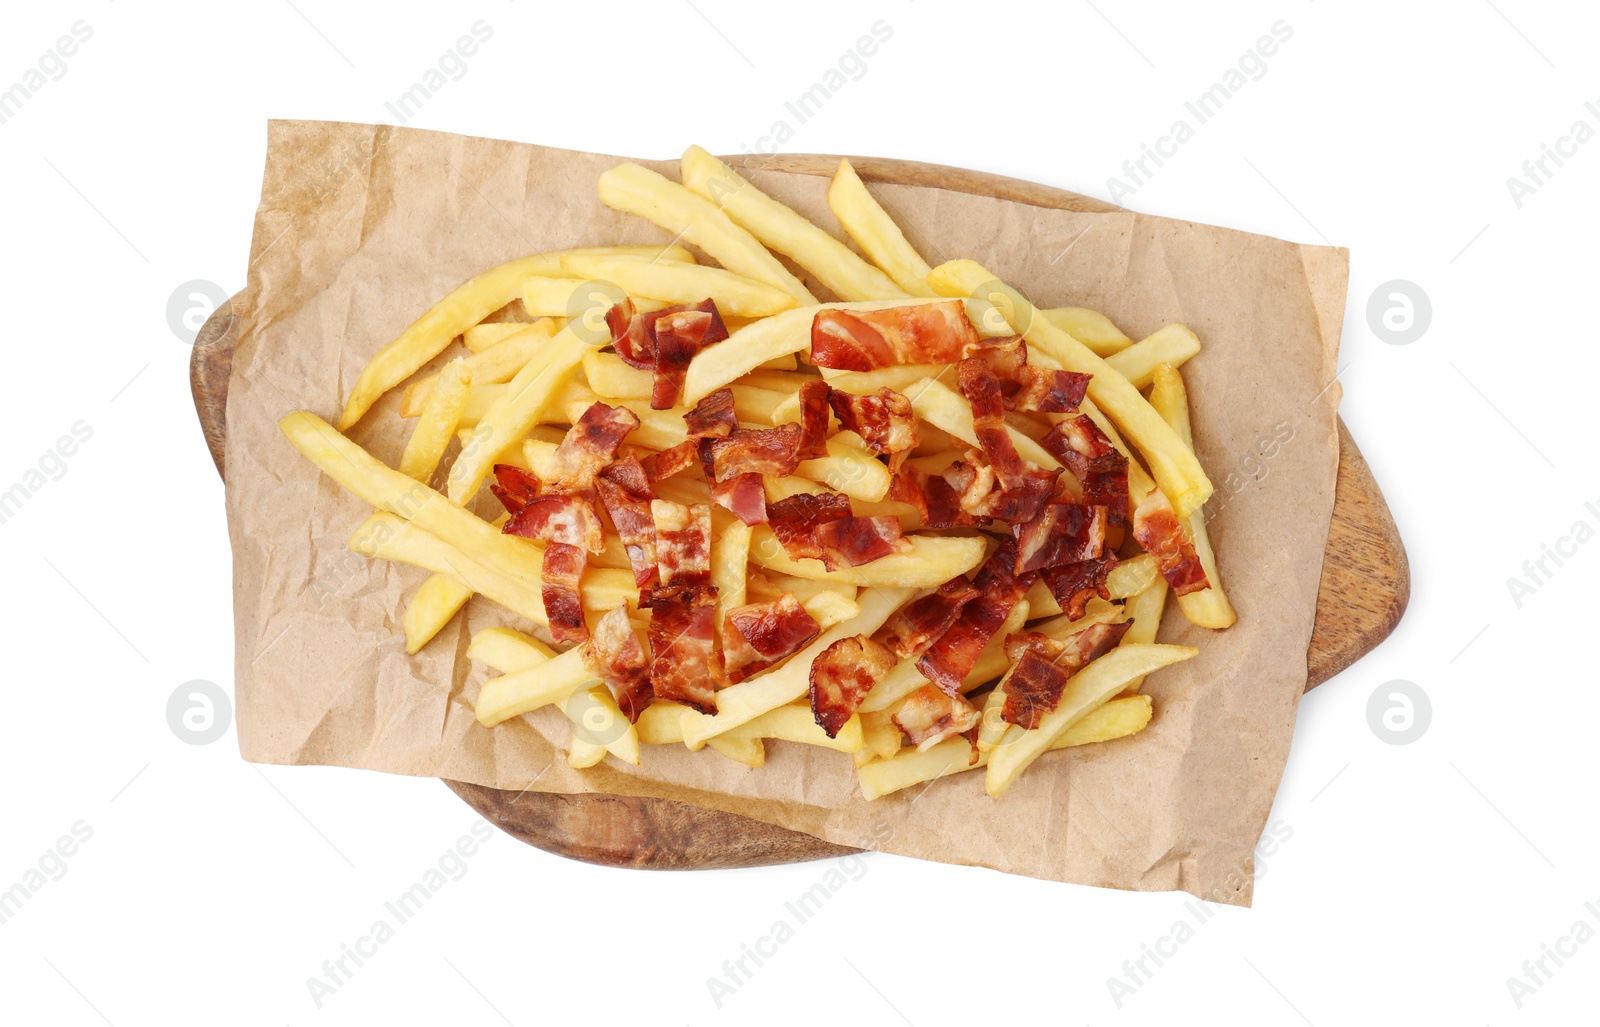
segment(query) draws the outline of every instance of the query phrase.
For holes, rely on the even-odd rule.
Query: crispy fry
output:
[[[707,743],[710,748],[731,759],[757,770],[764,765],[765,747],[761,738],[727,738],[718,736],[709,739]]]
[[[428,578],[407,603],[402,619],[407,654],[415,654],[444,627],[474,594],[470,587],[451,575],[435,573]]]
[[[709,297],[714,300],[720,313],[727,316],[758,318],[772,315],[797,306],[797,298],[785,290],[724,269],[685,263],[626,257],[574,255],[563,259],[563,268],[569,273],[581,278],[611,281],[632,296],[645,297],[671,304],[697,303]]]
[[[527,322],[509,321],[505,322],[485,322],[466,329],[462,334],[463,343],[470,352],[475,353],[481,352],[527,327]]]
[[[620,287],[611,288],[595,281],[568,277],[548,277],[541,275],[531,275],[523,280],[521,299],[525,312],[535,317],[570,318],[578,321],[586,337],[592,339],[602,338],[608,333],[604,315],[625,293]],[[662,309],[668,303],[644,297],[632,297],[635,309],[644,312]],[[632,259],[649,260],[645,256]]]
[[[1198,338],[1184,325],[1170,324],[1106,359],[1107,364],[1122,374],[1138,389],[1144,389],[1151,384],[1155,367],[1164,363],[1177,367],[1198,353],[1201,348]]]
[[[640,734],[633,725],[629,725],[607,689],[598,687],[590,690],[587,704],[562,703],[563,711],[574,724],[574,736],[568,756],[569,765],[582,768],[596,765],[607,751],[624,761],[637,766],[640,762]],[[484,663],[503,675],[538,667],[557,655],[541,642],[508,628],[490,628],[474,634],[467,651],[468,658]],[[611,739],[602,743],[594,730],[601,725],[585,723],[586,719],[596,717],[596,711],[602,711],[609,718],[598,733]]]
[[[908,295],[925,297],[936,295],[926,282],[931,268],[906,239],[901,229],[872,196],[847,159],[841,158],[839,166],[831,181],[827,196],[828,204],[845,231],[869,259]]]
[[[1074,307],[1061,307],[1041,311],[1054,325],[1084,344],[1096,353],[1104,357],[1117,353],[1133,344],[1131,339],[1126,335],[1102,313],[1088,308]]]
[[[537,583],[531,587],[494,567],[471,558],[455,547],[394,514],[379,512],[373,514],[356,529],[349,541],[350,548],[361,555],[410,564],[454,579],[459,585],[541,625],[548,623]],[[501,536],[521,545],[524,541],[508,536]],[[535,555],[542,559],[542,549],[535,548]]]
[[[594,677],[582,660],[582,647],[575,647],[541,664],[490,679],[480,688],[475,707],[476,718],[483,727],[491,727],[511,718],[552,703],[565,704],[577,690],[595,682]]]
[[[1177,597],[1178,604],[1187,619],[1198,626],[1215,629],[1224,629],[1235,623],[1237,617],[1224,592],[1214,553],[1207,535],[1204,516],[1202,510],[1189,515],[1183,522],[1185,531],[1192,541],[1205,573],[1210,587]],[[1192,451],[1193,442],[1186,389],[1180,373],[1168,363],[1155,368],[1150,399],[1152,405]]]
[[[437,387],[432,389],[408,440],[399,464],[399,472],[424,484],[430,483],[458,425],[469,394],[473,373],[466,358],[457,358],[445,366],[439,374]]]
[[[651,371],[630,366],[615,354],[592,350],[583,356],[583,367],[588,385],[600,398],[608,400],[636,400],[648,402],[653,392],[653,375]]]
[[[972,446],[978,446],[978,441],[970,405],[964,396],[935,380],[923,378],[909,387],[905,393],[911,400],[916,416]],[[1007,431],[1019,455],[1024,459],[1046,469],[1055,469],[1062,465],[1035,440],[1007,424]]]
[[[741,521],[735,521],[713,540],[711,555],[712,584],[718,590],[715,617],[716,626],[720,634],[727,611],[745,604],[749,553],[752,532],[750,527]]]
[[[627,435],[626,443],[655,450],[665,450],[687,440],[687,431],[684,416],[691,408],[682,406],[663,410],[652,409],[646,400],[619,400],[610,405],[627,408],[639,417],[640,425]],[[567,402],[564,416],[568,423],[575,423],[592,403],[593,399],[585,398]]]
[[[802,605],[818,624],[820,629],[824,630],[855,617],[861,610],[855,600],[835,591],[822,590],[800,600]]]
[[[734,397],[736,417],[742,422],[763,425],[775,425],[798,419],[798,394],[773,391],[740,384],[730,386]],[[785,409],[790,400],[794,400],[794,413],[779,417],[780,409]]]
[[[555,321],[549,318],[542,318],[534,323],[522,326],[522,330],[510,336],[497,345],[464,359],[472,381],[481,385],[505,383],[511,380],[516,374],[558,331]],[[407,388],[402,401],[401,417],[415,417],[421,413],[438,380],[438,374],[416,381]]]
[[[798,577],[878,588],[929,588],[969,571],[982,563],[985,555],[984,539],[973,537],[908,536],[913,548],[908,552],[897,552],[860,566],[827,571],[820,560],[791,558],[768,527],[762,524],[754,529],[750,559],[759,566]]]
[[[1123,608],[1127,619],[1132,622],[1121,640],[1122,645],[1155,643],[1167,598],[1171,591],[1165,580],[1157,575],[1149,587],[1134,596],[1128,598]],[[1122,693],[1126,695],[1137,693],[1145,679],[1141,675],[1129,681]]]
[[[823,483],[854,498],[867,502],[878,502],[887,496],[891,481],[887,468],[869,451],[856,433],[841,431],[826,440],[827,456],[800,462],[795,471],[797,475]]]
[[[888,367],[866,372],[845,372],[830,378],[828,383],[831,388],[857,395],[873,395],[882,387],[909,395],[913,386],[924,379],[934,380],[953,390],[959,387],[956,365],[952,364],[907,364]]]

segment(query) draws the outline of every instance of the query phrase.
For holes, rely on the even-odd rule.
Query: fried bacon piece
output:
[[[810,669],[810,702],[816,722],[831,739],[835,736],[855,712],[873,685],[895,666],[896,658],[888,648],[864,635],[857,635],[832,643],[814,660]]]
[[[1005,406],[999,382],[983,358],[969,357],[958,363],[959,384],[971,407],[978,441],[1002,493],[994,496],[992,489],[977,493],[971,485],[963,496],[963,509],[976,515],[1016,522],[1033,520],[1056,493],[1059,472],[1040,468],[1023,459],[1017,451],[1005,419]]]
[[[1048,588],[1070,620],[1084,616],[1089,599],[1096,596],[1109,601],[1110,595],[1106,582],[1108,574],[1118,561],[1114,554],[1108,553],[1098,558],[1056,567],[1048,567],[1040,572]]]
[[[711,519],[709,503],[686,506],[657,498],[651,502],[651,513],[655,528],[657,567],[660,588],[676,585],[708,588],[710,580]]]
[[[730,682],[737,683],[800,651],[820,634],[820,626],[791,593],[783,593],[774,600],[746,604],[727,611],[722,630],[722,642],[726,674]]]
[[[812,533],[825,566],[830,570],[867,564],[897,552],[910,552],[914,546],[904,537],[898,517],[890,514],[866,517],[846,517],[819,524]]]
[[[830,308],[819,311],[812,324],[810,363],[816,366],[856,371],[867,371],[896,364],[947,363],[960,359],[966,346],[979,339],[960,299],[874,310],[847,311]]]
[[[1021,573],[1099,558],[1105,550],[1107,519],[1107,509],[1103,506],[1059,502],[1048,504],[1037,517],[1030,521],[1012,524],[1012,532],[1018,543],[1018,562],[1015,570]]]
[[[890,617],[875,637],[902,659],[916,659],[958,619],[964,606],[980,594],[965,576],[957,576],[940,585],[938,589],[903,606]]]
[[[650,660],[644,651],[630,622],[626,606],[617,606],[599,620],[592,635],[583,647],[582,658],[587,668],[606,684],[629,722],[635,724],[652,696],[649,675]]]
[[[694,466],[698,458],[697,442],[692,439],[670,448],[648,456],[641,461],[642,469],[650,482],[660,481],[685,471]]]
[[[772,530],[790,557],[797,559],[822,557],[822,551],[816,539],[816,529],[822,524],[851,517],[850,498],[842,493],[831,492],[800,493],[768,505],[767,516]]]
[[[748,472],[739,474],[727,480],[713,482],[710,488],[712,502],[726,509],[748,525],[766,523],[768,519],[765,490],[762,475]]]
[[[1027,344],[1019,335],[1001,338],[983,339],[965,348],[964,358],[981,360],[998,381],[1006,408],[1013,410],[1061,413],[1076,412],[1086,393],[1091,375],[1063,370],[1041,368],[1028,364]]]
[[[541,592],[552,638],[559,644],[572,644],[586,641],[589,635],[584,619],[580,591],[580,580],[586,565],[587,554],[583,548],[552,541],[545,550],[542,566]]]
[[[1003,720],[1030,730],[1036,728],[1044,716],[1056,709],[1068,679],[1080,669],[1116,647],[1131,626],[1132,620],[1117,624],[1103,623],[1092,625],[1060,641],[1036,632],[1016,633],[1006,636],[1005,649],[1013,668],[1005,683],[1005,701],[1002,713]]]
[[[716,713],[716,691],[727,684],[722,657],[715,647],[715,591],[708,586],[686,585],[655,590],[644,602],[652,612],[649,630],[649,640],[653,656],[649,676],[654,697],[680,703],[707,714]]]
[[[888,466],[892,473],[899,470],[906,457],[920,442],[912,405],[905,395],[887,388],[881,388],[874,396],[859,396],[836,390],[830,392],[828,400],[843,429],[856,432],[871,452],[889,456]]]
[[[1005,538],[981,568],[971,585],[980,594],[964,606],[960,616],[924,653],[916,664],[923,676],[952,696],[958,695],[961,682],[972,669],[983,650],[1017,602],[1026,593],[1036,576],[1031,573],[1016,575],[1017,546],[1013,539]]]
[[[770,429],[735,429],[725,438],[705,440],[701,442],[703,463],[709,450],[709,479],[722,481],[743,473],[752,473],[776,477],[792,474],[798,465],[802,430],[798,424],[789,423]]]
[[[530,481],[538,486],[536,494],[561,493],[581,493],[593,487],[596,475],[612,461],[624,437],[640,424],[637,415],[623,407],[612,407],[597,401],[586,410],[567,432],[552,457],[553,475],[542,483],[526,472],[508,473],[515,470],[504,465],[496,465],[497,484],[492,489],[504,504],[508,497],[522,505],[532,498],[525,491]],[[508,474],[501,474],[501,467],[507,467]]]
[[[1128,458],[1118,451],[1111,441],[1093,420],[1085,414],[1059,422],[1041,441],[1041,445],[1058,458],[1081,484],[1084,503],[1107,506],[1110,524],[1126,524],[1129,510],[1128,479]]]
[[[541,492],[541,484],[537,478],[528,472],[514,465],[502,464],[494,464],[493,471],[496,481],[490,484],[490,490],[500,501],[508,513],[515,514],[526,504],[539,496]]]
[[[922,686],[908,696],[891,718],[910,743],[924,751],[944,740],[970,731],[978,725],[982,714],[959,694],[952,696],[931,684]]]
[[[654,497],[647,474],[636,457],[630,456],[615,462],[602,471],[596,480],[597,491],[625,547],[638,587],[645,588],[657,575],[656,532],[650,504]]]
[[[937,528],[977,525],[979,518],[963,509],[962,500],[966,485],[961,473],[972,470],[958,460],[941,474],[929,474],[913,466],[903,466],[893,475],[889,496],[891,500],[908,504],[917,510],[921,526]],[[957,486],[952,479],[963,482]]]
[[[713,301],[709,298],[696,305],[678,305],[647,313],[636,313],[632,302],[627,300],[611,308],[606,317],[613,345],[620,357],[631,366],[654,371],[652,409],[667,409],[677,404],[690,359],[703,348],[728,337],[728,332]]]
[[[597,554],[604,550],[604,530],[594,506],[592,491],[585,495],[551,493],[532,499],[511,516],[502,529],[503,533],[584,548]]]
[[[735,411],[734,398],[731,388],[726,387],[706,395],[684,418],[690,438],[724,438],[739,427]]]
[[[1183,596],[1209,587],[1209,582],[1193,545],[1165,495],[1158,489],[1151,489],[1133,511],[1132,526],[1134,538],[1145,550],[1156,557],[1161,573],[1176,595]]]
[[[829,407],[831,390],[824,380],[816,379],[805,382],[799,389],[801,438],[797,446],[798,459],[805,460],[827,456],[826,440],[829,426]]]

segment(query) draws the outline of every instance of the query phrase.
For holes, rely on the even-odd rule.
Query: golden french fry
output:
[[[560,274],[560,259],[573,251],[567,249],[516,259],[478,275],[459,286],[410,325],[397,339],[383,348],[363,369],[336,425],[343,431],[354,425],[383,394],[406,379],[443,351],[453,339],[495,311],[519,298],[523,278],[531,274]],[[671,245],[639,247],[602,247],[597,249],[628,252],[649,256],[659,253],[675,259],[694,259],[683,247]]]
[[[985,544],[983,538],[918,535],[907,536],[913,548],[907,552],[897,552],[858,567],[844,567],[829,572],[818,559],[795,559],[790,557],[768,527],[762,524],[753,530],[751,561],[761,567],[798,577],[878,588],[930,588],[979,566],[985,557]]]
[[[1106,363],[1130,380],[1136,389],[1144,389],[1151,384],[1155,368],[1162,363],[1177,367],[1198,353],[1201,348],[1198,338],[1184,325],[1172,323],[1107,358]]]
[[[817,298],[747,231],[734,223],[719,207],[689,189],[635,163],[626,162],[601,174],[598,185],[599,199],[611,208],[643,216],[677,237],[701,249],[728,270],[781,289],[803,304],[815,304]]]
[[[508,627],[498,627],[480,630],[472,636],[466,654],[470,660],[481,662],[502,673],[509,673],[533,667],[554,658],[557,652],[538,640]]]
[[[1165,604],[1170,589],[1165,580],[1158,575],[1147,589],[1127,599],[1123,609],[1126,617],[1131,623],[1120,644],[1148,644],[1156,641]],[[1129,681],[1123,690],[1123,694],[1135,694],[1143,684],[1143,675]]]
[[[671,304],[698,303],[707,298],[714,300],[720,313],[726,316],[755,318],[769,316],[797,306],[796,297],[782,289],[728,270],[692,264],[625,257],[574,255],[563,260],[563,267],[570,273],[582,278],[611,281],[632,296],[646,297]]]
[[[588,385],[598,397],[607,400],[640,400],[648,402],[653,392],[653,373],[648,370],[632,367],[615,354],[592,350],[583,356],[583,366]]]
[[[995,305],[990,313],[998,314],[1014,331],[1019,331],[1030,344],[1070,370],[1093,375],[1088,388],[1090,396],[1128,436],[1150,463],[1151,471],[1180,518],[1198,510],[1214,489],[1197,459],[1126,378],[1122,377],[1092,350],[1036,312],[1027,299],[973,260],[956,260],[935,268],[929,284],[943,295],[984,298]]]
[[[1207,535],[1203,511],[1197,511],[1184,519],[1184,529],[1191,540],[1204,570],[1210,587],[1177,597],[1178,604],[1187,619],[1198,626],[1215,629],[1224,629],[1236,622],[1237,616],[1225,594],[1213,550]],[[1186,446],[1192,448],[1193,442],[1186,389],[1180,373],[1169,364],[1162,364],[1154,370],[1150,403],[1172,427]]]
[[[350,549],[362,555],[408,564],[451,577],[461,586],[539,624],[548,624],[538,584],[532,586],[467,555],[463,551],[396,515],[381,511],[373,514],[356,529],[349,541]],[[542,547],[535,553],[542,561]]]
[[[691,145],[680,160],[683,185],[718,205],[734,222],[747,230],[768,248],[788,256],[842,300],[864,300],[897,298],[909,295],[884,274],[833,237],[785,205],[773,199],[702,148]]]
[[[914,364],[898,365],[865,372],[845,372],[830,378],[827,382],[831,388],[857,395],[874,395],[883,387],[908,395],[913,386],[924,379],[934,380],[952,390],[958,388],[957,369],[955,363],[945,364]]]
[[[707,741],[710,748],[731,759],[752,768],[758,769],[764,765],[765,747],[761,738],[743,738],[733,739],[716,736]]]
[[[635,400],[619,400],[609,404],[631,410],[640,419],[640,425],[627,435],[625,442],[655,450],[665,450],[687,440],[687,427],[683,417],[691,408],[682,406],[663,410],[653,410],[647,401]],[[594,400],[585,399],[568,403],[565,412],[568,423],[575,423]]]
[[[905,393],[911,401],[917,417],[973,446],[978,446],[978,441],[971,408],[965,397],[935,379],[923,378],[908,387]],[[1022,458],[1048,470],[1060,467],[1060,462],[1032,438],[1007,425],[1007,431],[1018,453]]]
[[[475,353],[481,352],[526,328],[528,323],[517,321],[485,322],[466,329],[462,334],[463,343],[470,352]]]
[[[402,623],[407,654],[415,654],[449,622],[474,593],[467,585],[450,575],[435,573],[428,578],[408,602],[402,617]]]
[[[1016,603],[980,654],[972,669],[962,681],[961,690],[967,692],[995,679],[1006,671],[1009,661],[1004,650],[1004,642],[1007,635],[1021,630],[1030,614],[1030,602],[1025,598]],[[869,691],[858,708],[861,713],[891,712],[907,696],[929,682],[918,669],[916,660],[901,660]]]
[[[490,679],[480,688],[475,707],[476,719],[486,728],[545,705],[566,703],[577,690],[594,683],[595,678],[582,660],[582,647],[575,647],[541,664]]]
[[[1053,324],[1104,358],[1128,348],[1134,342],[1102,313],[1088,308],[1074,307],[1063,307],[1040,311]]]
[[[796,394],[772,391],[736,383],[730,387],[734,397],[735,413],[740,422],[762,425],[775,425],[798,419],[798,403]],[[793,416],[778,417],[778,412],[791,398],[796,401]]]
[[[751,528],[741,521],[735,521],[711,542],[711,569],[712,583],[717,591],[715,622],[720,634],[727,610],[746,604],[746,588]]]
[[[507,383],[558,330],[555,321],[549,318],[543,318],[536,322],[522,326],[523,330],[512,335],[495,346],[464,359],[472,381],[482,385]],[[438,380],[438,374],[416,381],[407,388],[402,401],[401,417],[415,417],[421,413]]]
[[[784,371],[756,369],[739,379],[741,385],[780,393],[789,394],[796,392],[809,381],[815,380],[815,375],[790,370]]]
[[[827,484],[836,490],[866,502],[876,502],[886,498],[891,482],[891,477],[885,465],[866,449],[859,435],[853,432],[841,431],[826,439],[827,456],[799,462],[795,475]]]
[[[466,358],[457,358],[446,365],[438,376],[437,387],[432,389],[408,440],[399,464],[399,472],[424,484],[430,482],[456,430],[468,397],[472,381],[472,371]]]
[[[625,290],[614,284],[568,277],[548,277],[541,275],[531,275],[523,280],[521,298],[524,311],[531,316],[573,320],[577,322],[584,337],[590,341],[609,340],[609,329],[604,316],[625,294]],[[635,311],[646,312],[662,309],[668,303],[644,297],[632,297]],[[647,260],[651,258],[634,255],[630,259]]]
[[[1085,666],[1068,680],[1056,708],[1043,717],[1035,729],[1024,730],[1013,725],[989,755],[985,789],[993,798],[1002,795],[1029,765],[1052,746],[1062,733],[1089,712],[1112,698],[1132,679],[1197,655],[1199,651],[1193,647],[1165,645],[1134,645],[1118,647]]]
[[[843,595],[839,592],[824,590],[800,600],[801,604],[818,624],[821,630],[825,630],[837,624],[851,619],[859,614],[860,608],[856,601]]]
[[[828,204],[845,231],[873,263],[909,296],[935,296],[927,281],[931,268],[910,244],[899,227],[869,192],[847,159],[841,158],[839,166],[831,181],[827,196]]]
[[[860,718],[853,715],[840,729],[836,737],[830,739],[816,721],[809,705],[784,705],[771,710],[715,737],[730,739],[775,739],[828,748],[844,752],[856,752],[864,746],[864,735]]]

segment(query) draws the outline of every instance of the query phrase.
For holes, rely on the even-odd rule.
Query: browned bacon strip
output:
[[[817,366],[859,371],[866,371],[895,364],[952,362],[961,358],[964,348],[979,339],[960,299],[866,311],[820,310],[813,321],[810,362]]]
[[[902,659],[916,659],[958,619],[964,606],[980,594],[966,577],[958,576],[940,585],[938,589],[907,604],[892,614],[876,637]]]
[[[651,690],[657,698],[680,703],[707,714],[716,713],[716,691],[727,684],[721,655],[715,648],[715,596],[712,588],[690,586],[656,591],[645,601],[652,612],[649,630],[649,639],[653,656],[650,671]]]
[[[604,551],[604,530],[594,506],[592,492],[587,495],[547,494],[531,500],[515,513],[503,526],[503,533],[584,548],[593,553]]]
[[[709,587],[711,525],[709,504],[682,505],[657,498],[650,505],[656,532],[657,565],[659,581],[662,588],[669,586]]]
[[[799,424],[789,423],[770,429],[734,429],[727,438],[704,440],[702,452],[708,449],[710,454],[710,478],[721,481],[743,473],[753,473],[775,477],[782,477],[793,473],[799,462],[798,452],[802,433]]]
[[[696,306],[671,307],[654,313],[653,329],[656,343],[656,359],[651,402],[652,409],[669,409],[676,405],[681,394],[689,363],[695,355],[708,345],[727,339],[728,333],[713,301],[708,298]]]
[[[654,496],[648,477],[637,458],[630,456],[615,462],[601,472],[595,481],[598,493],[624,545],[638,586],[644,588],[654,580],[657,572],[656,535],[650,503]]]
[[[1108,513],[1105,507],[1073,503],[1050,503],[1034,520],[1013,524],[1012,531],[1018,543],[1017,573],[1022,573],[1097,558],[1104,554]]]
[[[1075,412],[1084,398],[1091,375],[1074,372],[1041,368],[1028,364],[1028,351],[1025,341],[1018,335],[1002,338],[983,339],[965,348],[964,357],[981,360],[997,380],[1007,409],[1029,411],[1064,413]]]
[[[898,471],[906,457],[920,442],[911,401],[904,394],[882,387],[875,396],[859,396],[835,390],[831,391],[828,400],[843,429],[857,433],[872,452],[889,456],[890,472]]]
[[[552,638],[559,644],[573,644],[585,641],[589,636],[584,620],[580,591],[580,580],[586,564],[587,554],[583,548],[552,541],[547,547],[543,558],[541,590]]]
[[[726,387],[706,395],[684,418],[690,438],[724,438],[739,427],[735,411],[734,397],[731,389]]]
[[[652,692],[648,672],[650,663],[629,620],[627,606],[617,606],[598,621],[592,636],[583,648],[582,658],[587,668],[607,685],[625,716],[632,722],[636,722],[650,700]]]
[[[886,647],[864,635],[856,635],[833,643],[817,656],[810,669],[810,701],[816,722],[830,738],[834,738],[856,710],[873,685],[894,667],[897,658]]]
[[[1160,489],[1152,489],[1138,504],[1133,513],[1132,526],[1135,540],[1147,551],[1156,557],[1161,573],[1176,595],[1182,596],[1209,587],[1209,582],[1192,542],[1187,536],[1170,503]]]
[[[493,471],[496,481],[490,484],[491,492],[498,498],[509,513],[514,514],[540,494],[542,485],[536,477],[516,466],[505,464],[494,464]]]
[[[824,563],[830,571],[847,566],[861,566],[898,552],[910,552],[913,547],[909,539],[904,538],[898,517],[891,514],[867,517],[847,517],[829,521],[814,528],[814,537]]]
[[[772,530],[789,555],[793,559],[821,558],[822,552],[816,540],[816,529],[822,524],[852,516],[849,496],[835,492],[800,493],[768,505],[767,514]]]
[[[944,740],[970,731],[978,725],[982,714],[959,694],[952,696],[931,684],[920,687],[906,698],[891,719],[911,743],[924,751]]]
[[[710,489],[712,501],[732,513],[745,523],[750,525],[765,523],[768,518],[765,492],[762,475],[753,473],[743,473],[724,481],[712,482]]]
[[[890,499],[913,506],[917,511],[922,526],[936,528],[976,525],[979,521],[977,517],[963,510],[961,503],[965,485],[953,486],[951,480],[952,470],[958,466],[954,464],[942,474],[932,475],[912,466],[902,466],[891,479]]]
[[[820,626],[791,593],[785,593],[773,600],[748,604],[728,610],[724,620],[722,639],[726,673],[730,682],[737,683],[779,662],[808,645],[820,632]]]
[[[1004,720],[1030,730],[1037,727],[1041,719],[1057,707],[1068,679],[1080,669],[1118,645],[1133,622],[1128,621],[1118,624],[1103,623],[1092,625],[1060,642],[1037,632],[1008,634],[1005,643],[1006,653],[1014,666],[1005,683],[1006,695],[1002,716]]]
[[[1014,539],[1004,538],[973,579],[973,587],[980,594],[964,606],[960,617],[927,650],[916,664],[923,675],[950,695],[957,695],[962,681],[972,669],[983,650],[1017,602],[1031,585],[1036,576],[1031,573],[1019,575],[1015,573],[1017,550]]]
[[[827,456],[826,440],[829,426],[829,404],[831,391],[826,382],[816,379],[805,382],[799,389],[801,438],[797,448],[797,455],[802,461]]]
[[[610,463],[625,436],[639,425],[639,417],[625,407],[613,407],[597,401],[586,410],[567,432],[553,455],[553,476],[545,484],[547,491],[573,492],[591,488],[599,471]]]
[[[1040,443],[1062,462],[1081,484],[1084,503],[1107,506],[1111,525],[1126,524],[1129,507],[1128,484],[1128,460],[1114,446],[1108,436],[1086,414],[1059,422]]]
[[[1089,600],[1096,596],[1109,600],[1110,594],[1106,584],[1108,574],[1118,561],[1115,555],[1108,553],[1099,558],[1045,569],[1040,573],[1050,591],[1069,618],[1074,620],[1083,617]]]
[[[647,456],[641,462],[642,469],[650,482],[657,482],[688,470],[694,466],[698,458],[697,441],[690,440],[667,449]]]

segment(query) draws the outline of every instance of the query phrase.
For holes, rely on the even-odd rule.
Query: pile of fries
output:
[[[526,622],[477,632],[467,656],[496,672],[479,686],[475,714],[486,728],[552,705],[571,720],[570,766],[640,762],[642,745],[683,744],[760,768],[770,739],[849,752],[868,800],[979,766],[996,797],[1043,753],[1134,735],[1152,720],[1143,678],[1198,651],[1155,642],[1169,591],[1190,623],[1217,630],[1233,624],[1201,510],[1213,488],[1194,454],[1182,365],[1201,348],[1193,332],[1174,324],[1134,342],[1097,311],[1039,308],[972,260],[928,266],[845,160],[831,181],[827,202],[855,249],[764,193],[713,156],[694,146],[682,156],[681,184],[631,162],[600,175],[600,201],[658,224],[674,243],[565,250],[515,259],[461,284],[378,353],[361,373],[335,426],[305,410],[284,417],[279,427],[301,453],[376,511],[350,537],[353,551],[431,571],[403,612],[406,652],[417,653],[477,594]],[[344,435],[389,391],[405,385],[400,414],[414,422],[397,468],[388,467]]]

